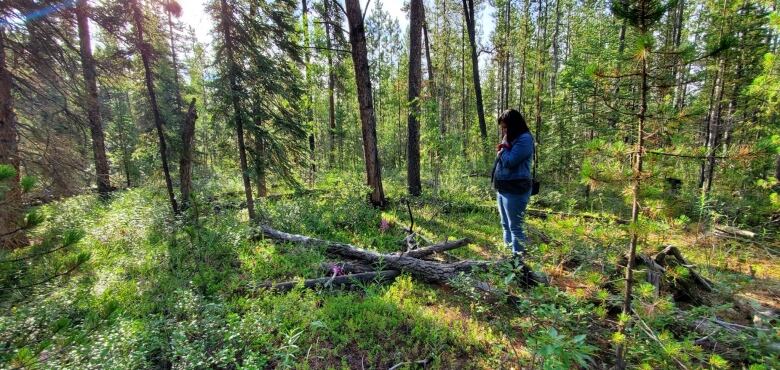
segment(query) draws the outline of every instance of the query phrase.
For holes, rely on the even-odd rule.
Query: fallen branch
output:
[[[745,238],[752,239],[756,237],[756,233],[746,230],[739,229],[731,226],[721,225],[715,225],[713,228],[713,232],[715,235],[727,237],[741,237]]]
[[[423,359],[425,360],[412,361],[408,361],[399,363],[389,368],[388,370],[395,370],[407,365],[413,365],[415,364],[420,365],[424,365],[428,364],[429,360],[427,359]]]
[[[473,261],[469,260],[446,264],[424,260],[414,257],[421,254],[414,251],[397,254],[383,254],[366,250],[344,243],[333,242],[296,234],[291,234],[276,230],[265,225],[261,225],[260,230],[264,236],[275,240],[304,244],[325,246],[327,253],[349,259],[360,260],[375,266],[382,266],[401,271],[405,271],[422,280],[433,283],[445,283],[461,272],[467,272],[477,269],[484,269],[496,263],[491,261]],[[429,248],[421,248],[426,255],[433,253],[434,249]],[[451,243],[444,243],[449,244],[446,248],[454,248]]]
[[[456,249],[467,245],[472,242],[469,238],[458,239],[458,240],[431,245],[430,246],[416,249],[401,254],[415,258],[424,258],[436,253],[440,253],[451,250]]]
[[[452,242],[411,251],[407,253],[383,254],[362,249],[348,244],[329,241],[296,234],[285,233],[262,224],[259,228],[261,236],[284,242],[323,246],[328,254],[352,260],[356,260],[382,270],[382,277],[393,278],[396,273],[407,272],[416,278],[429,283],[451,285],[460,274],[493,266],[501,262],[489,261],[476,261],[468,260],[451,263],[443,263],[415,258],[426,256],[436,252],[459,247],[468,244],[468,239],[463,239]],[[477,281],[471,284],[476,289],[495,298],[512,302],[519,302],[519,298],[493,287],[483,281]],[[546,282],[540,279],[532,273],[528,273],[517,282],[524,285],[533,285]],[[337,277],[330,277],[304,282],[304,286],[321,286],[327,283],[332,284]],[[370,273],[362,273],[366,275],[359,274],[347,275],[346,279],[354,278],[359,275],[372,279],[377,276]],[[298,284],[291,282],[286,285],[279,285],[279,289],[287,289],[290,284]],[[519,268],[523,271],[531,271],[524,265]]]
[[[357,262],[325,262],[320,265],[320,270],[325,274],[331,274],[335,271],[336,272],[340,272],[340,274],[354,274],[370,272],[374,272],[376,270],[369,265],[363,263]]]
[[[401,274],[396,270],[385,270],[383,271],[378,271],[344,275],[306,280],[302,282],[304,288],[313,289],[325,287],[331,287],[343,289],[350,289],[363,283],[391,281]],[[276,284],[264,284],[260,288],[268,288],[280,292],[286,292],[291,290],[301,283],[300,281],[290,281]]]

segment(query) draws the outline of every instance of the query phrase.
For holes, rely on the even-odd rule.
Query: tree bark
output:
[[[21,197],[22,193],[20,185],[20,161],[18,149],[19,135],[18,136],[16,117],[13,106],[11,90],[13,84],[11,75],[6,66],[5,42],[5,28],[0,26],[0,164],[9,165],[16,171],[15,175],[3,181],[1,185],[6,188],[0,194],[0,249],[7,249],[17,248],[28,244],[28,240],[24,232],[23,206]]]
[[[153,72],[151,69],[151,45],[144,40],[143,14],[137,0],[132,0],[131,3],[136,31],[136,37],[137,47],[141,56],[144,69],[145,78],[145,82],[150,103],[158,136],[160,153],[162,162],[162,166],[169,198],[174,214],[178,214],[179,211],[173,188],[169,167],[167,153],[167,148],[164,131],[164,123],[157,102],[156,94],[154,88]]]
[[[93,154],[95,165],[97,187],[99,194],[104,197],[111,191],[110,178],[109,179],[110,169],[106,153],[103,127],[98,97],[95,62],[91,50],[91,37],[89,29],[88,15],[89,11],[86,0],[79,0],[75,10],[78,27],[80,46],[80,55],[82,66],[82,73],[84,78],[86,94],[85,100],[91,135]]]
[[[180,158],[180,167],[179,165],[180,174],[181,206],[183,210],[187,209],[191,203],[192,179],[192,167],[194,147],[195,124],[197,116],[195,105],[197,99],[193,98],[190,103],[188,111],[182,124],[181,134],[182,144],[182,150]]]
[[[480,80],[476,38],[475,33],[474,4],[473,0],[462,0],[464,12],[464,17],[469,38],[471,55],[472,69],[472,75],[476,100],[476,104],[480,133],[484,142],[487,138],[487,133]]]
[[[377,145],[376,122],[372,98],[372,93],[364,25],[362,12],[358,0],[346,0],[346,10],[350,31],[351,54],[354,66],[362,126],[363,147],[368,186],[372,189],[369,200],[376,206],[384,206],[386,202],[382,186],[380,162]]]
[[[247,205],[248,213],[250,219],[255,220],[256,216],[253,196],[247,161],[246,148],[244,133],[244,117],[240,102],[241,90],[237,80],[238,74],[238,69],[234,54],[233,26],[232,22],[233,16],[226,0],[220,0],[221,23],[228,66],[228,77],[230,88],[230,97],[233,107],[239,153],[240,166]]]
[[[420,134],[419,130],[420,104],[421,64],[421,38],[423,18],[423,7],[422,0],[411,0],[410,11],[410,47],[408,75],[408,93],[407,98],[408,108],[407,171],[407,185],[409,194],[413,196],[419,196],[421,192],[420,169],[420,147],[419,140]]]

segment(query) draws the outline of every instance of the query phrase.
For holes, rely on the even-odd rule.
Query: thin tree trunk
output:
[[[775,177],[778,182],[780,182],[780,154],[779,154],[776,159]]]
[[[396,164],[398,168],[402,165],[404,156],[403,133],[403,121],[402,113],[403,97],[401,89],[401,66],[398,62],[396,75],[395,90],[398,104],[397,105],[397,139],[398,149],[396,157]]]
[[[194,97],[190,103],[188,111],[182,124],[181,134],[182,144],[182,150],[180,158],[180,167],[179,165],[180,174],[181,206],[183,210],[187,209],[191,203],[192,181],[192,168],[194,147],[195,125],[197,118],[197,114],[195,106],[196,100]]]
[[[510,79],[509,75],[512,68],[512,50],[510,42],[512,38],[512,1],[506,1],[506,32],[504,36],[504,83],[502,84],[504,87],[504,105],[500,108],[503,110],[509,109],[509,102],[512,98],[512,90],[509,88],[510,84]]]
[[[437,94],[436,85],[434,75],[435,72],[431,57],[430,42],[425,16],[423,13],[423,20],[422,29],[424,38],[425,48],[425,53],[427,69],[428,79],[428,90],[432,98],[437,99]],[[446,128],[444,124],[443,120],[440,120],[439,125],[440,136],[443,136],[446,132]],[[437,103],[437,110],[441,111],[441,107]]]
[[[682,59],[680,55],[675,55],[676,60],[673,68],[672,75],[673,80],[675,83],[674,97],[675,107],[678,111],[682,108],[681,99],[681,93],[683,92],[684,76],[681,70],[683,68],[682,63]],[[682,31],[685,7],[685,0],[679,0],[674,12],[673,41],[674,52],[677,52],[681,44]]]
[[[156,128],[159,142],[159,147],[168,195],[174,214],[178,214],[179,211],[173,190],[173,186],[170,174],[167,153],[167,147],[164,132],[164,123],[157,103],[156,94],[154,89],[153,72],[151,69],[151,45],[144,40],[143,16],[137,0],[132,0],[131,4],[133,12],[133,16],[136,29],[136,34],[139,52],[141,56],[145,74],[145,82],[150,102],[150,107],[153,113]]]
[[[24,222],[23,215],[22,193],[20,183],[20,159],[18,149],[19,136],[17,130],[16,116],[14,111],[11,90],[13,84],[11,75],[6,66],[5,41],[5,28],[0,26],[0,165],[9,165],[14,169],[15,175],[0,182],[4,189],[0,193],[0,249],[12,249],[27,245],[28,241],[23,229]]]
[[[468,131],[467,118],[466,95],[466,80],[465,73],[466,69],[465,62],[465,43],[466,35],[465,17],[462,25],[461,46],[461,112],[463,140],[463,153],[464,159],[468,161]]]
[[[309,161],[310,165],[309,181],[311,185],[314,181],[316,170],[315,147],[315,142],[313,116],[313,103],[311,87],[312,86],[309,68],[310,58],[309,46],[310,48],[309,33],[308,8],[306,0],[302,0],[302,12],[304,40],[305,47],[304,50],[304,55],[306,86],[307,110],[307,121],[311,127],[311,131],[308,137],[310,157]]]
[[[543,85],[542,81],[544,77],[544,58],[543,56],[546,44],[546,10],[544,0],[539,0],[539,16],[543,17],[544,21],[539,23],[537,46],[537,65],[535,89],[535,139],[537,147],[535,153],[533,164],[535,173],[541,158],[537,153],[541,152],[542,136],[542,101]]]
[[[421,66],[421,36],[423,19],[423,9],[422,0],[411,0],[410,13],[410,39],[408,77],[408,89],[407,102],[409,107],[407,125],[408,129],[407,150],[407,184],[409,195],[418,196],[421,194],[420,171],[420,155],[419,134]]]
[[[625,48],[625,41],[626,29],[627,25],[625,21],[623,21],[621,27],[619,35],[618,55],[617,68],[617,76],[621,75],[623,56]],[[620,91],[620,77],[616,77],[614,83],[613,96],[616,102],[620,102],[621,100],[619,95]],[[617,128],[617,125],[619,117],[619,112],[612,112],[609,118],[609,124],[613,129]],[[617,107],[619,108],[619,104]]]
[[[88,15],[89,11],[86,0],[79,0],[75,11],[77,20],[80,45],[80,55],[86,92],[85,101],[90,128],[96,175],[96,181],[99,194],[104,197],[111,191],[110,178],[110,169],[106,153],[103,127],[98,97],[95,62],[91,50],[91,37],[89,29]]]
[[[632,184],[632,203],[631,234],[629,249],[629,254],[626,269],[626,275],[625,288],[622,311],[624,315],[631,315],[632,288],[634,283],[633,278],[633,269],[635,265],[635,260],[638,241],[638,233],[637,226],[639,214],[640,201],[641,179],[643,168],[644,136],[644,128],[647,111],[647,104],[648,82],[647,83],[648,67],[647,56],[642,56],[641,65],[640,108],[638,115],[637,141],[634,154],[634,164]],[[619,369],[625,369],[625,355],[623,345],[617,345],[617,356],[616,367]],[[621,333],[625,332],[625,326],[620,326]],[[644,24],[640,27],[644,28]]]
[[[372,190],[369,201],[376,206],[384,206],[386,202],[382,186],[380,162],[377,145],[376,122],[372,98],[372,93],[364,25],[360,4],[358,0],[345,0],[346,10],[350,31],[350,41],[352,48],[351,53],[355,72],[362,128],[365,164],[367,175],[367,184]]]
[[[719,71],[716,78],[715,85],[714,101],[711,105],[712,110],[709,116],[707,135],[707,157],[704,169],[703,176],[702,189],[705,194],[711,190],[715,164],[715,154],[717,149],[721,128],[721,114],[723,93],[723,89],[725,69],[725,60],[720,58],[719,65]]]
[[[529,36],[530,30],[530,5],[532,0],[525,0],[524,13],[524,24],[522,58],[520,76],[520,84],[518,96],[519,100],[518,109],[524,116],[526,113],[524,101],[525,99],[525,87],[526,71],[528,51],[528,47],[530,44]]]
[[[553,69],[552,73],[550,77],[550,87],[551,97],[555,100],[557,85],[557,77],[560,64],[559,57],[560,53],[558,40],[560,32],[560,20],[561,16],[560,5],[561,0],[556,0],[555,14],[555,25],[553,34],[552,38],[553,60]]]
[[[336,144],[336,128],[335,105],[335,100],[334,96],[335,84],[334,68],[333,64],[331,32],[330,18],[329,18],[325,20],[326,39],[326,43],[328,50],[326,53],[328,64],[328,102],[329,138],[329,163],[331,168],[333,168],[335,160]],[[330,0],[325,0],[324,3],[325,9],[325,13],[330,17],[330,4]]]
[[[182,112],[183,105],[180,90],[178,63],[177,62],[177,55],[175,47],[175,36],[173,26],[172,15],[170,10],[167,10],[168,24],[169,28],[170,44],[172,60],[172,66],[174,74],[174,82],[175,96],[177,107],[177,112]]]
[[[221,5],[220,9],[221,15],[222,31],[225,44],[225,50],[228,66],[228,76],[230,88],[230,97],[233,107],[239,153],[240,166],[246,199],[249,218],[254,221],[256,218],[253,196],[247,161],[246,148],[244,133],[244,118],[239,99],[241,92],[237,79],[238,71],[234,55],[232,15],[226,0],[221,0]]]
[[[450,32],[449,23],[447,15],[447,0],[441,2],[443,18],[442,23],[443,32],[443,50],[439,60],[443,61],[440,65],[441,74],[440,75],[440,82],[437,86],[437,93],[439,101],[439,109],[440,131],[445,134],[449,126],[450,112],[450,102],[448,96],[449,89],[450,57]]]
[[[127,113],[130,117],[132,114],[129,94],[126,90],[122,96],[123,100],[126,105],[127,111],[123,110],[122,117],[118,118],[122,121],[122,128],[118,131],[120,131],[120,144],[122,148],[122,155],[123,169],[125,174],[126,180],[126,187],[131,188],[130,166],[130,155],[128,146],[129,146],[126,128],[124,126],[124,114]],[[116,110],[119,110],[118,106]]]
[[[255,170],[257,193],[260,198],[267,196],[268,191],[266,177],[266,164],[264,160],[265,151],[265,144],[262,138],[256,136],[254,141],[255,147]],[[256,122],[259,128],[260,122]]]
[[[427,69],[428,77],[428,89],[430,96],[436,103],[436,110],[441,112],[442,108],[439,99],[440,96],[436,87],[434,75],[434,68],[431,57],[431,49],[424,6],[422,8],[422,29],[424,38]],[[434,189],[438,189],[439,183],[439,179],[441,168],[441,150],[446,132],[446,128],[442,119],[439,119],[439,141],[440,145],[436,146],[434,150],[431,151],[434,180],[433,178]],[[418,88],[418,96],[420,95]],[[419,122],[418,127],[419,130]],[[419,147],[419,139],[418,144]]]
[[[473,0],[463,0],[464,16],[467,28],[470,44],[471,51],[472,73],[476,103],[477,112],[479,123],[480,134],[484,142],[487,138],[487,133],[485,117],[480,80],[476,37],[475,35],[474,4]]]

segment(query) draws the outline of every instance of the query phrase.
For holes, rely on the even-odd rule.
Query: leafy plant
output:
[[[595,347],[586,343],[586,335],[582,334],[571,337],[565,334],[559,333],[556,328],[551,327],[546,330],[539,331],[528,339],[528,346],[534,355],[534,366],[538,357],[539,358],[543,369],[569,369],[574,366],[587,367],[592,360],[592,355],[596,349]]]

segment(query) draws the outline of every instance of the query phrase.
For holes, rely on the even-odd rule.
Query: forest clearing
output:
[[[780,369],[780,61],[780,17],[776,0],[393,0],[361,2],[357,0],[7,0],[0,3],[0,369]]]

